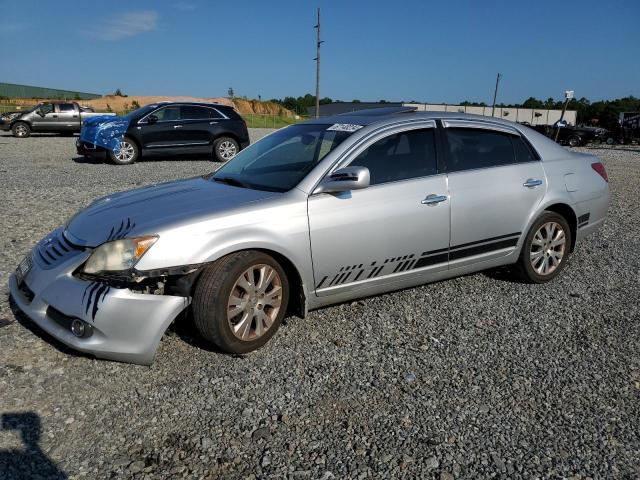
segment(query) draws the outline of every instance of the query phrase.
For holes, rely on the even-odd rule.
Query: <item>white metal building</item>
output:
[[[493,116],[495,117],[517,122],[527,122],[532,125],[552,125],[560,119],[562,114],[562,110],[537,109],[496,107]],[[487,106],[483,107],[441,104],[411,103],[403,103],[402,106],[408,106],[417,107],[418,111],[441,111],[465,113],[487,116],[492,116],[492,106]],[[563,119],[572,125],[576,125],[576,111],[567,110]]]

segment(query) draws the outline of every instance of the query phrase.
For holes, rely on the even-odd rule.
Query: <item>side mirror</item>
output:
[[[367,188],[370,184],[370,173],[367,167],[360,166],[351,166],[336,170],[319,184],[314,193],[335,193],[361,189]]]
[[[150,115],[147,117],[147,121],[149,124],[153,124],[155,123],[159,120],[157,116],[155,115]]]

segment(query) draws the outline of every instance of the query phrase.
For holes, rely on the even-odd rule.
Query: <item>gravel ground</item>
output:
[[[640,260],[640,217],[637,198],[640,181],[640,150],[591,149],[605,161],[611,179],[612,203],[606,227],[579,246],[563,275],[550,285],[534,286],[512,282],[495,273],[482,273],[312,312],[305,320],[291,319],[262,350],[246,356],[229,356],[207,350],[186,322],[167,333],[151,368],[96,360],[74,354],[28,327],[29,322],[10,311],[6,282],[19,260],[35,242],[96,196],[155,182],[205,173],[214,165],[205,159],[145,161],[129,167],[74,161],[74,139],[42,136],[21,140],[0,135],[1,178],[0,327],[0,478],[12,478],[20,469],[25,477],[76,478],[441,478],[640,478]]]

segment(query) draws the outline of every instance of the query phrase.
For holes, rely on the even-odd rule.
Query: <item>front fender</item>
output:
[[[312,285],[313,281],[306,203],[284,204],[261,208],[247,209],[234,215],[189,222],[183,226],[159,233],[159,239],[135,266],[137,271],[160,270],[179,266],[211,263],[228,254],[244,250],[265,250],[274,252],[286,258],[297,270],[306,293],[307,285]]]

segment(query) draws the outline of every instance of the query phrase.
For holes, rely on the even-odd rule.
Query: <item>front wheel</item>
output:
[[[111,151],[110,150],[108,154],[111,161],[116,164],[121,165],[126,165],[135,163],[139,157],[139,149],[136,143],[127,137],[126,137],[121,141],[120,146],[117,150]]]
[[[286,274],[278,262],[270,256],[257,251],[245,251],[227,255],[206,268],[200,276],[193,295],[193,312],[195,325],[202,336],[225,352],[232,353],[248,353],[261,347],[273,336],[279,327],[286,313],[289,297],[289,284]]]
[[[12,129],[12,133],[14,137],[23,138],[29,137],[31,133],[31,130],[30,125],[24,122],[18,122],[13,125]]]
[[[217,161],[222,162],[226,162],[230,160],[236,156],[240,149],[238,142],[232,138],[228,137],[220,137],[214,141],[214,155]]]
[[[546,283],[555,278],[565,266],[571,249],[572,235],[569,225],[564,217],[554,212],[545,211],[532,226],[525,239],[517,265],[521,278],[530,283]]]
[[[581,141],[580,137],[576,136],[571,136],[568,140],[568,142],[569,146],[574,147],[578,147],[579,145],[580,147]]]

